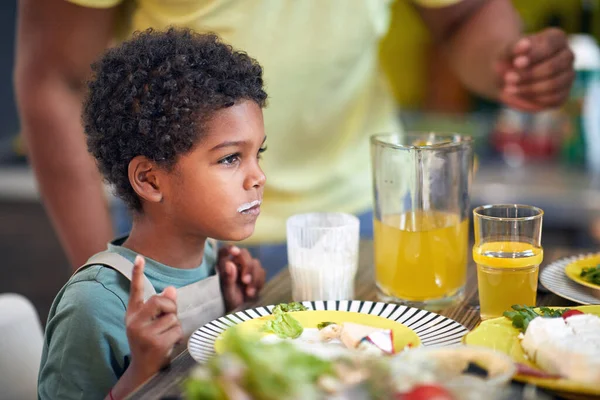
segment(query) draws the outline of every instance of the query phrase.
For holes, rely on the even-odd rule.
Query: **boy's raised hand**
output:
[[[236,246],[225,246],[219,250],[218,257],[217,268],[220,275],[221,287],[227,310],[233,310],[248,300],[255,298],[264,285],[266,275],[259,260],[252,258],[247,249],[242,249]]]
[[[126,315],[126,328],[128,340],[131,351],[131,363],[129,367],[134,370],[137,379],[145,380],[157,372],[168,363],[174,346],[183,339],[183,332],[177,316],[176,291],[175,287],[167,287],[161,294],[155,295],[144,302],[144,269],[145,263],[144,258],[138,255],[135,259],[130,289],[130,295]]]

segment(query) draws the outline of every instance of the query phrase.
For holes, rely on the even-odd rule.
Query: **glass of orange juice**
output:
[[[381,300],[396,302],[429,309],[439,309],[451,304],[462,295],[466,281],[468,234],[469,192],[473,162],[472,143],[471,138],[454,134],[426,133],[397,133],[371,136],[374,197],[374,245],[376,282]]]
[[[477,267],[478,285],[481,319],[487,319],[502,316],[503,312],[511,309],[511,306],[516,304],[534,306],[536,301],[539,267],[543,259],[543,250],[541,244],[541,236],[543,211],[537,207],[522,205],[488,205],[479,207],[474,210],[474,229],[475,243],[473,249],[473,257]]]

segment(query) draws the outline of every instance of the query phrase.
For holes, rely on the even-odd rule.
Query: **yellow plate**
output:
[[[319,323],[326,321],[338,323],[351,322],[370,326],[383,329],[390,329],[393,331],[394,349],[401,349],[410,344],[414,347],[420,346],[421,342],[417,334],[411,329],[400,323],[379,316],[354,312],[319,310],[312,311],[299,311],[290,313],[305,328],[316,328]],[[271,315],[268,315],[243,322],[235,327],[241,331],[263,336],[269,335],[260,331],[266,321],[275,318]],[[224,352],[222,336],[226,331],[216,339],[214,345],[215,351],[219,354]]]
[[[515,361],[533,367],[537,368],[536,365],[527,360],[518,338],[519,331],[513,327],[511,321],[507,318],[502,317],[484,321],[477,327],[464,337],[464,344],[488,347],[509,355]],[[574,393],[600,396],[600,387],[581,383],[566,379],[548,379],[517,375],[515,379],[520,381],[534,384],[540,387],[562,392]],[[600,304],[591,306],[569,307],[583,312],[600,316]],[[563,307],[551,307],[554,308],[565,308]]]
[[[596,267],[600,262],[600,254],[595,254],[585,257],[581,258],[569,264],[565,268],[565,273],[567,277],[579,284],[598,290],[600,290],[600,285],[595,284],[584,280],[579,276],[583,268]]]

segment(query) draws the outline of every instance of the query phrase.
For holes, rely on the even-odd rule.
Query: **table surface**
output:
[[[189,371],[197,364],[186,350],[173,360],[170,366],[156,375],[139,388],[130,398],[135,399],[179,399],[181,395],[180,387],[182,380],[188,376]],[[464,324],[469,329],[473,329],[480,321],[479,317],[476,268],[471,259],[468,269],[466,289],[463,301],[438,313]],[[356,279],[355,298],[359,300],[379,301],[374,279],[373,256],[373,241],[360,241],[359,266]],[[239,309],[244,309],[277,304],[291,301],[291,283],[287,267],[265,285],[258,300],[244,305]],[[542,289],[538,292],[537,305],[574,306],[574,303],[546,291]],[[545,249],[543,267],[558,259],[575,254],[574,250],[564,249]],[[582,250],[576,253],[581,254]]]

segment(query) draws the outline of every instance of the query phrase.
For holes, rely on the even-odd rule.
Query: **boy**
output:
[[[40,399],[122,399],[167,363],[175,345],[183,344],[193,329],[256,295],[264,281],[264,269],[245,251],[233,246],[221,249],[217,258],[206,238],[237,242],[251,235],[260,210],[265,177],[259,165],[265,138],[262,114],[267,95],[263,89],[262,68],[250,57],[222,43],[213,35],[200,35],[187,30],[171,29],[164,33],[148,30],[108,52],[93,68],[94,74],[84,106],[83,116],[89,149],[104,176],[133,212],[134,222],[130,236],[109,243],[108,250],[95,256],[72,277],[55,299],[48,320],[39,378],[38,395]]]

